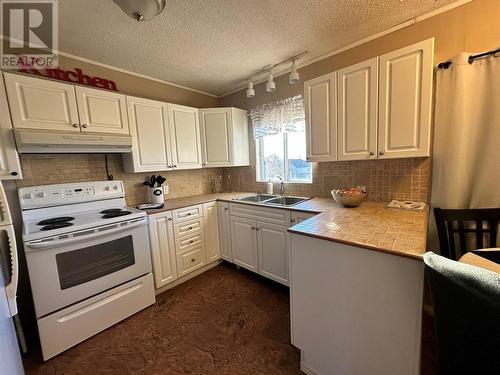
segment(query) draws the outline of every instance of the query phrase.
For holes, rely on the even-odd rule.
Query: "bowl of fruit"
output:
[[[345,207],[356,207],[365,199],[367,195],[365,187],[355,187],[348,189],[335,189],[330,192],[335,201],[341,204]]]

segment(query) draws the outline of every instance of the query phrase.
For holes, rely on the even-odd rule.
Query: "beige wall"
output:
[[[119,91],[125,94],[143,97],[178,104],[202,108],[203,107],[214,107],[218,106],[218,99],[214,97],[160,82],[143,78],[130,74],[111,69],[63,56],[59,56],[59,67],[64,70],[72,70],[75,68],[81,68],[85,74],[111,80],[115,82]]]
[[[500,28],[498,22],[500,15],[500,0],[476,0],[471,3],[433,17],[361,45],[324,59],[299,69],[301,83],[294,85],[288,84],[288,74],[275,78],[276,91],[272,93],[265,92],[265,83],[255,85],[256,96],[252,98],[245,98],[245,90],[220,98],[220,106],[233,106],[249,110],[255,106],[282,98],[303,94],[303,82],[330,72],[432,37],[435,37],[435,63],[448,59],[463,51],[477,52],[497,48],[500,44]],[[369,200],[384,201],[392,199],[409,199],[423,201],[428,201],[430,189],[430,158],[313,163],[313,184],[287,184],[287,193],[317,196],[328,196],[331,188],[343,188],[359,185],[368,185]],[[265,192],[265,184],[257,182],[255,166],[224,169],[224,174],[230,174],[234,189]],[[255,165],[255,145],[251,142],[251,160]]]

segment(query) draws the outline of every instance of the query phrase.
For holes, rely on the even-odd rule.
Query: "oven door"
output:
[[[147,217],[116,223],[109,225],[71,233],[67,235],[33,241],[25,243],[25,251],[36,314],[38,318],[151,272],[150,249],[147,228]]]

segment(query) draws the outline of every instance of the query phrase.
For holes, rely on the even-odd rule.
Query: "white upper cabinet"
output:
[[[201,146],[198,119],[198,109],[190,107],[172,104],[167,104],[172,159],[173,169],[194,169],[202,167],[201,152]]]
[[[199,110],[203,165],[205,167],[215,167],[236,166],[249,165],[248,127],[247,112],[236,108],[208,108]]]
[[[379,120],[379,158],[417,157],[430,155],[430,133],[431,121],[434,38],[421,42],[380,56]]]
[[[120,134],[129,135],[129,126],[127,116],[126,103],[126,99],[125,95],[113,92],[78,86],[75,86],[78,110],[82,131],[87,132],[94,132],[114,134]]]
[[[331,161],[337,159],[337,110],[336,87],[336,71],[320,77],[315,78],[304,83],[304,99],[306,126],[307,148],[307,161]]]
[[[0,78],[0,180],[15,179],[21,179],[22,175],[20,162],[16,148],[11,121],[3,79]]]
[[[360,160],[376,158],[377,146],[377,122],[378,88],[378,58],[371,59],[338,71],[337,73],[338,81],[338,146],[337,151],[339,160]]]
[[[149,172],[167,170],[171,168],[172,163],[170,159],[170,144],[168,127],[167,108],[167,104],[157,101],[134,97],[127,96],[127,104],[131,135],[133,140],[132,153],[123,155],[125,170],[129,172]]]
[[[69,84],[36,78],[18,74],[4,73],[6,87],[12,119],[13,127],[19,128],[72,131],[75,132],[80,132],[80,124],[79,120],[74,86]]]

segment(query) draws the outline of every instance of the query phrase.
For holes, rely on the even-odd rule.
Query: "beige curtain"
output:
[[[435,120],[431,206],[445,208],[475,208],[500,207],[500,57],[492,57],[476,60],[471,64],[467,63],[470,53],[462,53],[452,60],[451,68],[437,70]],[[428,249],[435,251],[439,249],[433,213],[430,221]]]

